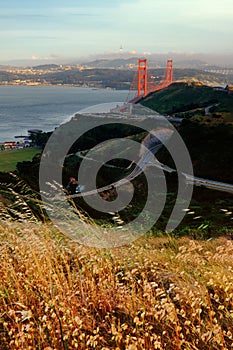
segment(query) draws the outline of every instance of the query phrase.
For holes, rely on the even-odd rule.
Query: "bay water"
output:
[[[45,131],[52,131],[62,123],[69,120],[75,113],[85,108],[104,103],[117,102],[125,102],[129,92],[125,90],[114,90],[71,87],[55,86],[0,86],[0,142],[9,141],[16,141],[15,136],[26,135],[28,130],[33,129],[39,129]]]

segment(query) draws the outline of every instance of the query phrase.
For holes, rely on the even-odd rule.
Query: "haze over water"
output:
[[[128,95],[128,91],[96,89],[68,87],[48,86],[38,86],[34,87],[24,86],[0,86],[0,142],[7,141],[16,140],[14,136],[19,135],[27,135],[28,129],[40,129],[44,131],[52,131],[59,125],[73,116],[77,112],[84,108],[98,104],[110,102],[125,102]]]

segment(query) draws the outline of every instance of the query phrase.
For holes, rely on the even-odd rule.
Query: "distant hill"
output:
[[[119,69],[123,69],[136,68],[138,60],[138,58],[136,57],[131,57],[133,58],[123,59],[125,58],[111,59],[100,59],[89,62],[84,62],[81,64],[85,67],[96,68],[104,68]]]
[[[133,66],[137,66],[138,61],[139,57],[130,57],[130,58],[102,59],[98,59],[93,61],[87,62],[83,62],[82,65],[85,66],[93,68],[105,68],[124,69],[128,69],[129,67],[133,68]],[[209,66],[206,62],[199,60],[183,60],[181,61],[174,61],[174,63],[175,67],[179,68],[188,69],[197,69],[202,70]],[[158,60],[151,58],[149,59],[148,60],[148,64],[150,69],[161,68],[165,68],[166,66],[167,59],[162,60],[160,59]],[[219,70],[219,67],[215,67],[216,69],[218,68]]]
[[[15,68],[10,66],[10,65],[0,65],[0,70],[3,70],[12,69]]]
[[[42,65],[39,65],[31,67],[35,70],[43,70],[56,69],[60,67],[60,65],[54,64],[46,64]]]
[[[108,58],[98,59],[93,61],[87,62],[83,62],[82,65],[94,68],[106,68],[123,69],[127,69],[131,66],[134,65],[136,68],[139,57],[129,57],[131,58],[126,58],[106,59]],[[192,59],[194,60],[191,60],[174,61],[177,68],[182,68],[187,69],[185,68],[194,69],[205,69],[208,65],[205,61]],[[151,69],[158,68],[165,68],[167,60],[165,57],[163,61],[160,57],[160,59],[149,58],[151,59],[148,59],[149,68]]]

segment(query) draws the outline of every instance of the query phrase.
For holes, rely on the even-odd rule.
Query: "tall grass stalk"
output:
[[[185,238],[176,239],[161,237],[152,237],[142,238],[132,245],[109,250],[105,249],[99,250],[79,245],[69,240],[50,225],[30,223],[30,227],[23,223],[1,222],[0,227],[0,247],[1,251],[0,274],[1,281],[0,292],[0,349],[55,349],[131,349],[232,349],[233,342],[233,241],[221,238],[207,242],[200,242]]]

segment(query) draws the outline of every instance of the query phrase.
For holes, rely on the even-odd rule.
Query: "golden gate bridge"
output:
[[[167,61],[166,67],[165,74],[164,78],[158,83],[155,83],[149,71],[148,67],[148,63],[147,59],[138,59],[138,64],[137,71],[134,77],[133,81],[131,85],[130,90],[136,90],[137,94],[135,98],[134,98],[129,102],[134,103],[138,103],[141,98],[146,96],[148,93],[160,90],[165,88],[171,84],[172,84],[173,80],[173,60],[169,59]]]

